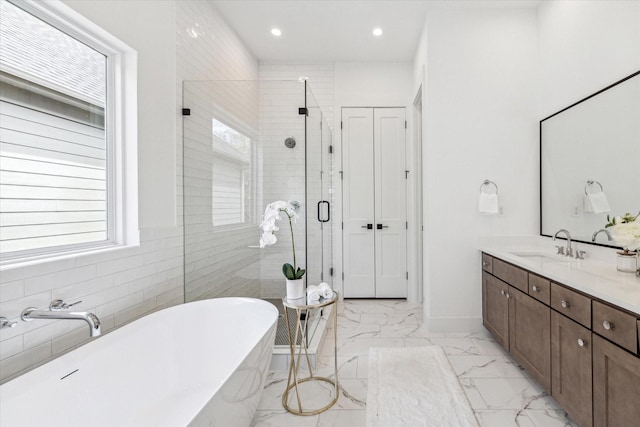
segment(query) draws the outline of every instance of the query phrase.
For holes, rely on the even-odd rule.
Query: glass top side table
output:
[[[295,300],[290,300],[284,297],[282,301],[285,311],[285,320],[289,341],[291,359],[288,376],[287,385],[282,397],[282,403],[285,409],[291,413],[298,415],[314,415],[324,412],[333,406],[339,398],[337,355],[337,306],[332,307],[334,358],[334,379],[327,377],[315,376],[312,370],[308,352],[307,335],[307,327],[309,316],[306,311],[334,305],[338,299],[338,294],[334,291],[331,298],[321,298],[315,301],[310,301],[305,297]],[[303,410],[299,387],[302,382],[320,381],[328,383],[333,386],[333,398],[327,405],[319,409],[309,410]],[[309,375],[301,379],[299,371],[301,363],[306,360]],[[289,319],[288,310],[295,310],[296,319],[294,331]],[[291,392],[295,393],[295,401],[289,404],[289,397]],[[300,345],[296,344],[300,338]],[[304,317],[301,315],[305,312]]]

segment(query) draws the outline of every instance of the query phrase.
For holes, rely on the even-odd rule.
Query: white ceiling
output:
[[[541,1],[517,0],[472,1],[450,0],[444,1],[424,0],[215,0],[211,0],[247,46],[260,61],[304,62],[317,61],[412,61],[425,19],[425,15],[430,9],[445,7],[535,7]],[[385,33],[378,39],[371,34],[374,27],[381,27]],[[278,39],[270,34],[271,27],[279,27],[283,34]]]

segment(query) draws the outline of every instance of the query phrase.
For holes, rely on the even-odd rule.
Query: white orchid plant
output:
[[[276,222],[282,219],[279,213],[284,213],[287,217],[291,234],[291,238],[293,253],[293,265],[286,263],[282,266],[282,272],[287,279],[292,280],[301,279],[307,270],[297,267],[294,236],[293,229],[293,224],[297,219],[296,209],[291,202],[277,201],[266,205],[263,221],[260,225],[262,232],[260,240],[260,248],[277,243],[277,239],[274,233],[280,229],[276,226]]]
[[[634,216],[627,212],[624,216],[607,217],[608,224],[606,224],[605,228],[610,228],[611,232],[612,238],[627,251],[633,251],[640,250],[640,212],[638,215]]]

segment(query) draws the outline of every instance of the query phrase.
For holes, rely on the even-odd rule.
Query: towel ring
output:
[[[485,179],[481,185],[480,188],[480,192],[483,193],[487,193],[483,191],[483,188],[486,186],[493,185],[495,188],[495,194],[498,194],[498,187],[496,183],[490,180],[486,179]],[[486,194],[490,194],[492,193],[488,193]]]
[[[588,193],[587,190],[588,187],[593,185],[596,184],[600,187],[600,191],[599,192],[603,192],[603,186],[597,181],[591,180],[587,180],[584,189],[585,195],[593,194],[598,193],[598,192],[592,193]]]

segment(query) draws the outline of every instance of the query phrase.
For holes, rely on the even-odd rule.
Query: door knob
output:
[[[362,226],[361,227],[361,228],[365,228],[369,230],[373,229],[373,224],[367,224]]]
[[[389,228],[389,227],[382,224],[377,224],[377,227],[375,227],[379,230],[380,230],[384,228]]]

